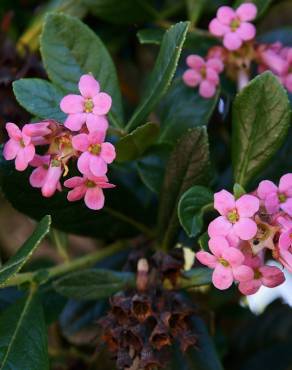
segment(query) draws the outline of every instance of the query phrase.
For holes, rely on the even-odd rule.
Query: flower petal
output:
[[[100,131],[97,131],[89,133],[88,137],[90,145],[91,144],[100,144],[104,142],[106,134],[106,132],[104,131],[98,130]]]
[[[70,188],[74,188],[78,186],[82,186],[80,185],[84,184],[84,178],[82,177],[76,176],[74,177],[73,177],[69,179],[64,182],[64,186]]]
[[[107,165],[103,159],[100,156],[90,155],[90,159],[89,166],[90,172],[95,176],[103,176],[107,171]]]
[[[98,188],[100,187],[95,187],[93,188],[88,188],[85,195],[85,203],[87,207],[93,210],[98,210],[104,207],[104,195],[102,189]]]
[[[256,235],[257,231],[257,227],[256,223],[252,220],[248,218],[241,217],[239,221],[238,222],[234,224],[233,229],[235,233],[240,239],[245,240],[249,240],[253,238]]]
[[[28,163],[33,160],[33,159],[35,155],[35,148],[33,144],[31,144],[27,145],[24,149],[23,147],[24,157],[25,159],[27,163]]]
[[[211,58],[206,61],[207,67],[211,68],[217,72],[217,73],[221,73],[223,71],[224,67],[224,65],[221,59],[217,58]]]
[[[222,254],[222,258],[226,260],[232,267],[236,267],[242,265],[242,264],[244,260],[244,255],[238,249],[231,247],[229,247],[224,250]]]
[[[110,143],[106,142],[102,144],[101,145],[101,150],[100,155],[101,157],[105,162],[109,164],[112,163],[116,156],[115,147]]]
[[[203,58],[201,56],[193,54],[194,55],[189,55],[186,59],[186,64],[190,67],[196,70],[200,70],[204,65],[205,67],[205,62]]]
[[[255,19],[257,14],[257,8],[254,4],[250,3],[244,3],[246,4],[241,4],[236,10],[236,14],[240,19],[242,21],[250,21]]]
[[[106,93],[102,92],[98,94],[93,98],[94,105],[93,112],[93,113],[97,115],[104,115],[108,113],[111,107],[112,103],[112,99],[110,95]]]
[[[78,87],[81,94],[84,98],[92,98],[99,93],[100,89],[100,86],[98,82],[92,75],[88,74],[84,75],[82,75],[79,81]]]
[[[282,249],[286,249],[287,251],[292,244],[291,233],[292,233],[291,230],[287,230],[289,231],[283,232],[281,233],[279,239],[279,247]]]
[[[240,48],[242,44],[242,41],[238,34],[235,32],[231,32],[224,35],[223,44],[228,50],[232,51],[236,50]]]
[[[217,289],[223,290],[227,289],[232,285],[233,281],[233,277],[232,270],[229,268],[224,267],[223,265],[218,263],[215,268],[212,277],[212,281],[214,285]]]
[[[218,9],[217,14],[217,18],[222,24],[229,25],[234,18],[236,17],[236,13],[235,12],[231,7],[227,6],[222,6]]]
[[[85,175],[90,175],[89,163],[91,155],[89,152],[83,152],[78,159],[77,163],[77,167],[80,172]]]
[[[99,116],[92,113],[90,113],[86,115],[86,124],[89,131],[89,132],[100,131],[106,131],[108,128],[108,122],[105,116]]]
[[[208,244],[211,251],[216,257],[221,258],[224,253],[225,250],[230,248],[228,241],[224,237],[216,236],[218,237],[213,237],[209,240]]]
[[[286,200],[286,202],[280,204],[280,208],[285,212],[291,217],[292,217],[292,198],[290,198]]]
[[[88,135],[86,134],[79,134],[75,136],[73,136],[72,141],[73,148],[76,150],[83,152],[87,151],[88,148],[90,144],[89,145]]]
[[[216,91],[216,86],[214,83],[207,80],[203,80],[205,81],[202,81],[199,88],[199,92],[202,97],[206,99],[212,98],[215,95]]]
[[[281,284],[285,281],[285,276],[282,271],[278,268],[274,266],[264,266],[259,269],[262,274],[262,278],[261,278],[263,285],[268,287],[271,288],[275,287]]]
[[[248,281],[253,279],[254,275],[254,271],[249,267],[245,265],[241,265],[233,268],[233,273],[235,280],[240,281]]]
[[[279,189],[280,193],[284,193],[288,195],[292,196],[292,173],[288,173],[281,177],[279,184]]]
[[[259,198],[264,200],[270,195],[273,193],[277,193],[278,189],[276,185],[271,181],[267,180],[263,180],[265,181],[261,181],[259,185],[257,190],[257,194],[259,197]]]
[[[6,123],[5,127],[8,133],[9,137],[14,139],[16,140],[20,140],[22,138],[22,134],[21,131],[18,126],[13,123],[9,122],[7,123]]]
[[[217,258],[211,254],[207,252],[203,251],[200,251],[196,253],[196,259],[198,259],[198,261],[204,265],[208,266],[210,268],[215,268],[215,267],[217,263]]]
[[[252,279],[252,280],[241,282],[239,283],[238,287],[241,293],[245,295],[251,295],[256,293],[259,289],[261,285],[261,283],[260,279],[254,280],[256,279]]]
[[[229,192],[225,190],[221,190],[221,191],[214,194],[214,208],[222,215],[227,215],[229,211],[235,209],[236,203],[233,195]]]
[[[214,36],[221,37],[225,35],[226,33],[230,32],[230,28],[227,26],[218,21],[218,19],[216,18],[209,23],[209,29],[210,33],[214,35]]]
[[[192,69],[189,69],[184,72],[182,77],[185,84],[190,87],[196,87],[202,80],[201,74],[198,72]]]
[[[83,113],[78,113],[74,114],[70,114],[66,119],[63,125],[72,131],[79,131],[84,123],[86,122],[86,118],[87,114]]]
[[[44,185],[45,179],[47,175],[47,169],[46,169],[42,166],[35,168],[32,172],[30,176],[29,181],[32,187],[36,188],[40,188]]]
[[[77,201],[83,198],[84,197],[87,190],[86,186],[83,183],[82,185],[74,187],[74,189],[68,192],[67,197],[68,201]]]
[[[82,96],[74,94],[71,94],[67,95],[62,99],[60,103],[60,107],[63,112],[67,114],[82,113],[84,110],[84,99]]]
[[[279,204],[278,194],[276,193],[270,193],[272,194],[268,195],[264,203],[266,209],[269,214],[272,214],[278,211],[279,210],[280,202]]]
[[[15,159],[19,150],[21,150],[21,146],[20,146],[19,142],[14,139],[10,139],[9,141],[5,143],[3,151],[3,155],[6,160],[10,160]]]
[[[219,216],[210,223],[208,227],[208,232],[210,237],[221,236],[227,236],[229,232],[230,232],[232,228],[232,224],[224,217],[223,216]]]
[[[242,217],[252,217],[259,209],[259,207],[260,203],[258,198],[254,196],[250,195],[242,195],[236,202],[236,208],[238,212],[238,214]]]
[[[254,25],[250,23],[244,22],[243,22],[236,31],[236,33],[242,40],[247,41],[254,39],[256,35],[256,29]]]

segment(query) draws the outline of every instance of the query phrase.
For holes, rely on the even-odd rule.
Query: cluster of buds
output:
[[[252,63],[256,63],[258,74],[268,70],[272,71],[287,90],[292,93],[292,48],[285,47],[279,42],[272,44],[260,44],[255,41],[256,29],[254,25],[250,22],[256,19],[257,11],[257,7],[252,3],[245,3],[234,9],[228,6],[223,6],[218,9],[216,16],[209,24],[209,32],[214,36],[222,40],[222,46],[215,46],[210,48],[205,59],[197,55],[191,55],[187,57],[186,63],[190,68],[184,73],[183,78],[184,83],[191,87],[195,87],[199,86],[199,92],[202,97],[206,98],[210,98],[214,96],[216,92],[216,88],[219,83],[219,75],[225,70],[228,77],[238,82],[239,91],[248,83],[250,76],[250,68]]]
[[[208,227],[210,253],[202,250],[196,254],[197,259],[203,264],[214,270],[212,280],[215,287],[222,290],[229,288],[234,281],[238,282],[238,288],[243,295],[250,295],[256,293],[262,285],[271,288],[284,283],[285,277],[281,269],[275,266],[266,265],[267,258],[272,258],[279,263],[290,272],[292,272],[292,172],[281,177],[279,186],[268,180],[262,181],[253,193],[242,195],[237,199],[225,189],[214,194],[214,207],[221,215],[210,223]]]
[[[191,346],[195,346],[197,340],[192,323],[193,310],[181,295],[177,291],[164,289],[162,285],[163,280],[172,276],[171,281],[175,281],[175,277],[183,266],[183,262],[171,256],[166,255],[161,252],[152,259],[153,266],[150,270],[146,258],[138,261],[136,289],[118,293],[112,297],[110,312],[99,321],[103,329],[103,339],[107,344],[110,351],[116,359],[117,369],[142,369],[149,370],[165,367],[170,355],[170,347],[176,340],[179,344],[183,353]]]
[[[41,189],[43,197],[52,197],[57,190],[62,191],[61,177],[67,177],[70,170],[70,164],[75,164],[77,159],[77,167],[82,175],[68,178],[64,182],[64,186],[71,189],[67,196],[68,201],[76,201],[84,198],[85,205],[92,210],[100,210],[104,205],[104,197],[102,189],[115,187],[110,184],[106,175],[109,165],[114,160],[116,155],[114,146],[105,140],[108,124],[106,115],[110,110],[112,102],[110,95],[100,91],[99,83],[90,75],[82,75],[79,82],[79,88],[81,95],[71,94],[64,97],[60,103],[60,108],[67,116],[64,125],[50,119],[40,122],[25,124],[22,129],[13,123],[6,123],[6,129],[10,139],[4,146],[3,155],[6,160],[15,160],[15,168],[19,171],[25,171],[29,165],[34,168],[29,179],[31,186]]]

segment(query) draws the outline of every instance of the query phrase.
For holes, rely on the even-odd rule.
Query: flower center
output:
[[[94,145],[90,145],[90,147],[88,149],[89,152],[94,155],[99,155],[101,151],[101,145],[99,144],[92,144]]]
[[[254,271],[254,279],[260,279],[262,277],[262,273],[257,269],[255,270]]]
[[[200,73],[201,71],[201,75],[203,79],[206,79],[207,74],[206,67],[204,66],[202,67]]]
[[[95,182],[91,180],[87,180],[86,182],[86,186],[89,188],[94,188],[96,186]]]
[[[19,143],[22,148],[26,147],[25,146],[25,144],[23,140],[24,139],[20,139]]]
[[[229,262],[222,258],[218,258],[220,259],[218,260],[220,264],[221,264],[225,267],[228,267],[229,266]]]
[[[58,167],[62,164],[61,163],[59,160],[55,159],[54,158],[51,162],[51,167]]]
[[[235,223],[239,220],[239,216],[236,210],[235,209],[233,210],[229,212],[228,211],[227,218],[231,223]]]
[[[271,235],[269,227],[266,224],[260,223],[257,226],[258,230],[256,235],[257,239],[261,240],[265,240]]]
[[[232,20],[230,24],[231,31],[234,32],[239,28],[240,24],[240,20],[237,18],[236,18]]]
[[[84,103],[84,111],[87,113],[91,113],[94,107],[94,103],[93,103],[92,99],[86,99]]]
[[[278,198],[280,203],[284,203],[287,199],[286,195],[282,193],[283,194],[278,194]]]

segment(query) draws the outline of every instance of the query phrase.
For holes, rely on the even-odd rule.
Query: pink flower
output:
[[[234,196],[226,190],[222,190],[214,195],[214,207],[221,215],[210,223],[208,228],[208,232],[211,238],[217,236],[222,236],[226,237],[230,235],[235,236],[243,240],[250,240],[257,234],[257,224],[252,218],[259,209],[259,201],[257,197],[250,195],[243,195],[237,200],[235,200]]]
[[[280,79],[286,89],[290,92],[292,92],[292,48],[287,47],[282,49],[280,55],[286,63],[286,69],[282,71],[282,72],[280,75]]]
[[[199,92],[202,97],[206,98],[210,98],[216,94],[216,88],[219,83],[219,73],[222,72],[224,67],[222,61],[218,58],[211,58],[206,61],[201,57],[197,55],[189,55],[186,60],[187,65],[191,68],[185,71],[183,75],[183,80],[185,84],[191,87],[199,86]]]
[[[61,190],[60,179],[62,175],[63,171],[62,165],[60,161],[56,159],[51,160],[51,161],[45,177],[44,176],[41,188],[42,194],[45,197],[49,197],[53,196],[57,189]],[[41,179],[40,177],[40,181],[41,183]]]
[[[69,115],[65,121],[64,125],[72,131],[79,131],[84,124],[86,123],[88,130],[92,132],[97,130],[106,131],[108,127],[108,122],[105,116],[109,111],[111,107],[112,101],[111,97],[107,93],[101,92],[99,84],[90,74],[81,76],[79,83],[79,90],[81,95],[70,94],[66,96],[61,100],[60,105],[62,111]]]
[[[77,135],[72,138],[72,144],[75,150],[82,152],[82,153],[78,160],[77,165],[80,172],[88,176],[91,174],[98,177],[104,175],[107,171],[107,164],[111,164],[116,155],[114,146],[110,143],[104,142],[105,136],[105,132],[100,131],[96,131],[88,134],[81,134]]]
[[[104,199],[103,188],[112,188],[116,186],[109,183],[107,176],[97,177],[92,176],[90,177],[82,176],[84,177],[73,177],[65,181],[64,185],[69,188],[74,190],[69,191],[67,197],[68,201],[77,201],[83,198],[87,207],[93,210],[98,210],[104,207]]]
[[[251,278],[245,281],[240,281],[238,287],[241,293],[245,295],[251,295],[256,293],[262,285],[271,288],[275,287],[281,284],[285,281],[285,277],[282,271],[278,268],[274,266],[269,266],[263,265],[261,259],[257,257],[249,258],[248,265],[253,269],[253,273]],[[244,262],[247,263],[247,261]]]
[[[203,264],[213,269],[212,281],[215,287],[221,290],[228,289],[232,284],[234,280],[241,281],[245,281],[251,279],[253,272],[251,268],[242,264],[245,258],[242,252],[235,248],[229,246],[225,238],[220,237],[214,237],[209,240],[209,248],[213,254],[203,251],[196,252],[196,258]]]
[[[254,39],[256,33],[256,29],[254,25],[248,22],[253,20],[256,18],[257,10],[256,6],[251,3],[244,3],[235,10],[227,6],[223,6],[218,9],[217,13],[217,17],[210,22],[209,27],[209,31],[214,35],[219,37],[223,37],[223,44],[227,49],[232,51],[239,49],[242,45],[244,41],[248,41]]]
[[[33,158],[35,154],[35,148],[30,137],[28,136],[22,131],[13,123],[6,123],[6,129],[10,138],[4,146],[3,155],[6,160],[10,160],[15,159],[15,168],[19,171],[23,171],[27,168],[29,163]]]
[[[270,45],[263,44],[258,46],[257,51],[258,56],[259,60],[259,69],[260,73],[261,73],[267,70],[270,70],[277,75],[281,75],[287,71],[287,61],[282,57],[280,53],[282,49],[282,43],[278,42]]]
[[[281,177],[278,188],[272,181],[266,180],[262,181],[259,185],[257,190],[257,194],[260,199],[263,200],[266,209],[268,213],[272,214],[278,212],[280,208],[290,216],[292,216],[292,173],[288,173]]]
[[[50,122],[48,121],[41,121],[43,122],[39,122],[28,124],[26,124],[23,128],[23,133],[31,137],[41,137],[49,135],[51,133],[51,129],[49,128],[50,124]]]

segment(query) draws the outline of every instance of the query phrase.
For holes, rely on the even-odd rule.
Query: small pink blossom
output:
[[[281,58],[286,62],[286,69],[283,70],[279,77],[285,88],[291,93],[292,91],[292,48],[286,47],[287,48],[283,48],[280,53]]]
[[[101,131],[98,131],[87,134],[83,133],[75,136],[72,139],[72,143],[75,150],[82,152],[78,160],[77,165],[80,172],[85,175],[90,176],[90,174],[98,177],[104,175],[107,171],[107,164],[110,164],[114,160],[116,155],[114,146],[110,143],[104,141],[105,137],[105,133]]]
[[[292,216],[292,173],[288,173],[281,177],[278,188],[272,181],[266,180],[262,181],[259,185],[257,190],[257,194],[259,198],[263,201],[265,207],[268,213],[272,214],[278,212],[280,208],[290,216]]]
[[[186,60],[187,64],[190,68],[185,71],[183,75],[183,80],[187,86],[194,87],[199,86],[199,92],[202,97],[206,98],[210,98],[216,94],[216,88],[219,83],[219,75],[223,70],[224,67],[222,61],[218,58],[211,58],[206,61],[201,57],[197,55],[189,55]]]
[[[15,159],[15,168],[19,171],[23,171],[27,168],[29,163],[33,158],[35,154],[35,147],[32,142],[31,137],[27,135],[22,131],[13,123],[6,123],[6,129],[10,138],[4,146],[3,155],[6,160],[11,160]]]
[[[57,189],[60,190],[60,179],[63,173],[63,169],[62,164],[59,160],[55,159],[51,160],[51,161],[45,177],[44,176],[41,188],[42,194],[45,197],[49,197],[53,196]],[[42,180],[42,178],[40,178],[40,183]]]
[[[237,200],[235,200],[234,196],[226,190],[222,190],[214,195],[214,207],[221,215],[214,220],[209,224],[208,231],[210,237],[221,236],[227,237],[231,234],[233,237],[237,237],[243,240],[250,240],[257,234],[257,224],[252,218],[259,209],[259,201],[257,197],[250,195],[243,195]]]
[[[245,260],[245,262],[253,271],[252,277],[245,281],[240,281],[238,287],[241,293],[245,295],[251,295],[256,293],[262,285],[271,288],[275,287],[281,284],[285,281],[285,277],[283,273],[278,267],[272,266],[263,265],[261,259],[257,256]]]
[[[79,90],[82,95],[70,94],[63,98],[60,103],[61,110],[69,116],[66,118],[64,125],[72,131],[79,131],[85,123],[89,131],[91,132],[99,130],[102,131],[106,131],[108,127],[108,122],[106,116],[111,107],[112,101],[111,97],[107,93],[101,92],[99,84],[92,75],[82,75],[79,81]]]
[[[97,177],[93,176],[89,177],[84,176],[82,177],[73,177],[65,181],[64,184],[67,187],[73,189],[69,191],[67,197],[68,201],[77,201],[83,198],[85,203],[87,207],[93,210],[98,210],[103,208],[104,204],[104,195],[102,189],[107,188],[112,188],[116,186],[108,182],[108,178],[105,176]]]
[[[287,61],[282,57],[280,53],[282,49],[282,44],[279,42],[272,44],[262,44],[258,46],[257,51],[259,66],[259,72],[261,73],[267,70],[270,70],[277,75],[281,75],[287,71]]]
[[[52,132],[50,128],[50,121],[41,121],[43,122],[39,122],[28,124],[26,124],[23,128],[23,133],[31,137],[41,137],[49,135]]]
[[[219,237],[214,237],[209,240],[209,247],[212,254],[204,251],[200,251],[196,253],[196,258],[203,264],[213,269],[212,281],[215,287],[221,290],[228,289],[232,284],[234,280],[241,281],[245,281],[251,279],[253,272],[251,268],[242,264],[245,258],[242,252],[235,248],[229,246],[225,238]]]
[[[256,34],[256,29],[254,25],[248,22],[256,19],[257,9],[255,5],[251,3],[244,3],[235,10],[227,6],[223,6],[218,9],[217,13],[217,17],[210,22],[209,27],[209,31],[214,35],[219,37],[223,37],[223,44],[227,49],[232,51],[238,49],[242,46],[243,42],[253,40]]]

